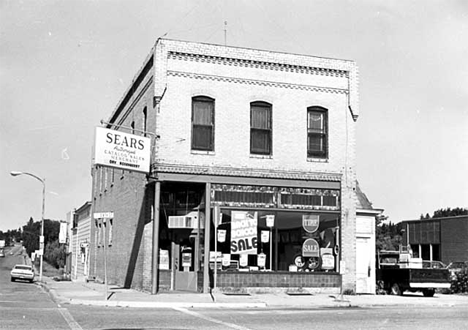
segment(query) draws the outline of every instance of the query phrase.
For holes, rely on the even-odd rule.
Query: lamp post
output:
[[[44,241],[44,223],[45,201],[45,179],[41,179],[41,178],[33,174],[27,172],[11,171],[11,175],[13,176],[26,175],[30,176],[36,179],[41,182],[43,187],[42,198],[42,211],[41,226],[40,247],[40,249],[42,244],[42,247],[40,257],[40,281],[42,282],[43,263]]]

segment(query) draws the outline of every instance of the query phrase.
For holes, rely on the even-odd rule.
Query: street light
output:
[[[44,223],[45,201],[45,179],[41,179],[41,178],[33,174],[27,172],[11,171],[10,173],[12,176],[27,175],[32,177],[36,179],[41,182],[43,186],[42,201],[42,213],[41,226],[40,247],[41,249],[41,244],[42,242],[42,247],[40,257],[40,281],[42,282],[43,263],[44,241]]]

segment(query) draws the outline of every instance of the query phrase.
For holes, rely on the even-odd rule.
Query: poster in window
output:
[[[159,269],[168,270],[169,268],[169,251],[160,249],[159,254]]]
[[[261,233],[261,242],[263,243],[267,243],[269,242],[270,232],[265,230],[262,230]]]
[[[329,270],[334,269],[335,265],[335,259],[333,255],[333,249],[331,248],[321,248],[320,251],[322,262],[322,269]]]
[[[328,254],[322,256],[322,269],[324,269],[329,270],[334,269],[335,260],[333,255]]]
[[[226,238],[226,230],[224,229],[218,229],[218,242],[223,243],[225,242]]]
[[[294,264],[297,268],[301,268],[304,267],[305,263],[304,258],[300,255],[299,255],[294,258]]]
[[[231,255],[226,253],[222,255],[222,266],[226,267],[230,266],[231,259]]]
[[[302,216],[302,224],[305,231],[309,233],[314,233],[319,228],[320,220],[319,215],[313,214],[306,214]]]
[[[185,267],[191,267],[192,261],[192,253],[190,252],[186,252],[182,253],[182,266]]]
[[[319,267],[320,261],[318,257],[312,257],[308,259],[307,264],[307,268],[310,270],[314,270]]]
[[[232,211],[231,230],[231,249],[230,247],[231,254],[247,255],[252,254],[257,254],[257,237],[258,217],[257,212],[245,211]]]
[[[314,239],[310,238],[306,240],[305,240],[302,247],[302,256],[307,257],[319,257],[319,245],[317,241]]]
[[[257,259],[257,263],[258,267],[263,268],[265,268],[266,264],[266,254],[262,253],[260,253],[259,255],[258,253]]]
[[[266,215],[266,223],[267,227],[273,227],[274,225],[275,215]]]
[[[241,254],[240,257],[239,263],[241,267],[245,267],[248,266],[248,254]]]

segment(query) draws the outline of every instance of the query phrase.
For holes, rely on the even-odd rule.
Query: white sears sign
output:
[[[148,173],[150,169],[151,143],[150,138],[140,136],[126,133],[101,127],[96,127],[95,150],[95,164],[116,167],[121,169]]]

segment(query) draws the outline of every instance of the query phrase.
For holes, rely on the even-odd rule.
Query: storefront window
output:
[[[314,272],[337,271],[339,259],[339,230],[340,222],[338,213],[283,211],[222,209],[222,214],[220,222],[211,243],[211,254],[217,253],[216,263],[219,271],[287,271]],[[215,250],[215,240],[217,241]]]

